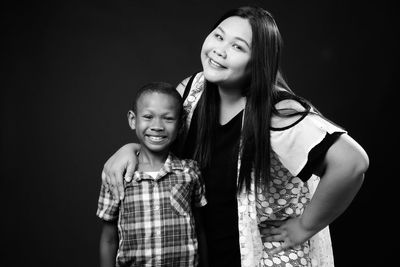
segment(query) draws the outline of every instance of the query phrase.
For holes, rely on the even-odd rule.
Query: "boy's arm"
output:
[[[103,226],[101,235],[100,240],[100,267],[114,267],[116,263],[116,257],[118,246],[118,236],[117,221],[103,221]]]
[[[207,246],[207,242],[205,233],[204,228],[204,223],[201,208],[197,207],[192,207],[193,212],[195,220],[196,229],[196,233],[198,241],[198,249],[199,263],[199,267],[208,267],[208,261]]]
[[[192,203],[192,209],[195,221],[196,228],[196,232],[198,243],[199,267],[207,267],[209,266],[208,262],[207,243],[204,225],[204,220],[203,209],[200,207],[204,207],[207,203],[205,189],[205,185],[201,175],[200,169],[195,161],[190,161],[188,165],[191,165],[191,175],[195,182],[193,198]]]

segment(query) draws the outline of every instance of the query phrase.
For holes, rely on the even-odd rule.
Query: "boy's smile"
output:
[[[153,142],[157,143],[162,141],[167,137],[163,136],[158,136],[150,135],[146,135],[146,137],[148,137],[151,142]]]
[[[135,129],[137,136],[142,146],[141,150],[146,150],[146,152],[153,154],[163,154],[168,152],[170,146],[175,139],[178,132],[179,124],[179,102],[173,97],[166,94],[155,92],[148,93],[144,93],[137,101],[137,109],[136,114],[130,111],[129,116],[130,124],[132,129]]]

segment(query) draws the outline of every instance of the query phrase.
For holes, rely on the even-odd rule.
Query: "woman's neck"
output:
[[[220,100],[220,112],[219,121],[221,125],[223,125],[230,121],[233,117],[237,115],[240,111],[244,109],[246,104],[246,97],[243,96],[241,92],[243,90],[239,89],[235,89],[231,88],[228,89],[219,87],[218,90],[219,90]]]
[[[243,98],[242,91],[240,88],[229,88],[218,86],[219,95],[222,103],[229,105],[234,105],[238,102],[242,101]]]

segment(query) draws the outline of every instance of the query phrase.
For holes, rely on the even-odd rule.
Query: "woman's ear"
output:
[[[135,113],[131,110],[129,110],[127,114],[128,121],[129,125],[132,130],[135,130],[136,118],[136,117]]]

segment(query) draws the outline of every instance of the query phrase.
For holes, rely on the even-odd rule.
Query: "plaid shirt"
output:
[[[197,266],[198,261],[196,236],[194,219],[191,208],[193,206],[200,207],[206,205],[205,190],[197,164],[192,160],[180,160],[171,153],[155,179],[142,172],[135,172],[133,180],[125,185],[125,197],[122,202],[114,201],[111,193],[102,185],[98,204],[97,216],[105,220],[109,221],[118,219],[119,245],[116,261],[116,266]]]

